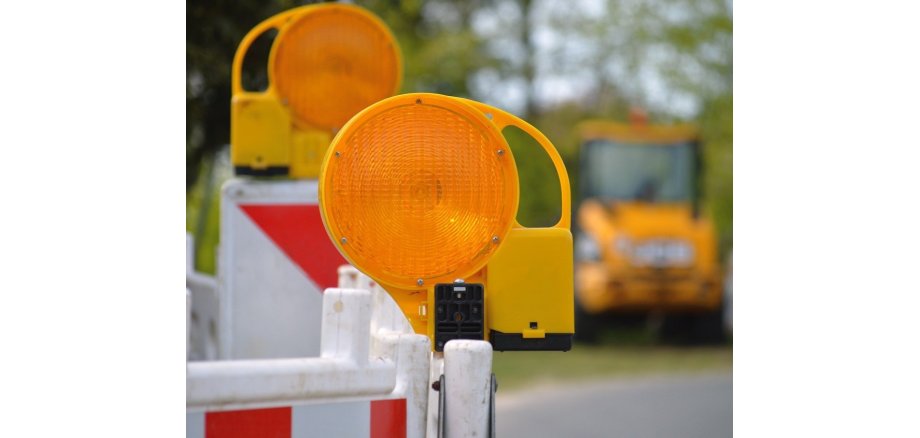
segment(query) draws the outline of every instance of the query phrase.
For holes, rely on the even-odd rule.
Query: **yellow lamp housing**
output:
[[[399,48],[391,32],[381,20],[365,9],[350,4],[317,4],[300,7],[275,15],[256,26],[242,40],[235,55],[232,68],[231,137],[231,161],[237,174],[259,176],[288,176],[294,178],[314,178],[318,176],[321,161],[334,133],[362,108],[398,92],[402,75],[402,61]],[[267,69],[269,82],[267,90],[257,92],[244,90],[242,83],[242,66],[245,55],[257,37],[272,29],[278,30],[270,51]]]
[[[562,159],[550,141],[530,124],[500,109],[469,100],[429,93],[412,93],[387,98],[359,112],[336,134],[322,164],[319,181],[319,203],[326,231],[345,258],[387,290],[405,314],[416,332],[429,335],[434,351],[440,351],[450,339],[488,339],[496,350],[569,350],[574,332],[573,270],[570,185]],[[516,221],[520,188],[515,160],[501,129],[513,125],[535,138],[553,162],[560,182],[562,204],[560,221],[550,228],[525,228]]]

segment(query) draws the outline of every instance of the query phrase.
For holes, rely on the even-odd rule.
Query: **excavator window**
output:
[[[649,202],[690,202],[693,198],[694,174],[695,170],[693,146],[691,142],[682,142],[674,144],[633,144],[602,140],[593,140],[586,143],[582,149],[581,184],[581,194],[584,199],[589,197],[610,200]]]

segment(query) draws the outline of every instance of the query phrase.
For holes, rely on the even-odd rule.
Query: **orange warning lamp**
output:
[[[231,160],[237,174],[262,176],[285,175],[296,178],[317,177],[323,155],[335,132],[360,110],[373,103],[392,95],[399,89],[402,73],[402,63],[400,51],[393,35],[381,20],[363,8],[346,4],[319,4],[300,7],[276,15],[260,23],[245,36],[235,55],[232,69]],[[246,91],[241,80],[243,59],[253,43],[259,36],[273,29],[278,31],[272,44],[267,67],[269,85],[265,91]]]
[[[326,230],[346,259],[385,288],[393,296],[417,332],[429,334],[438,352],[449,339],[488,339],[496,350],[568,350],[573,332],[572,249],[568,176],[557,151],[541,132],[509,113],[477,102],[437,94],[417,93],[391,97],[362,110],[337,133],[322,164],[319,185],[319,202]],[[562,219],[552,228],[523,228],[516,220],[520,188],[514,156],[500,129],[510,125],[518,126],[537,140],[554,163],[562,191]]]

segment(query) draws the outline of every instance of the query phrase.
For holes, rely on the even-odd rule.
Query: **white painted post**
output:
[[[368,363],[372,302],[371,291],[359,289],[348,289],[330,288],[326,290],[323,302],[323,324],[321,336],[321,358],[347,358],[352,360],[359,366]]]
[[[359,273],[357,269],[350,265],[342,265],[337,269],[338,279],[338,288],[354,288],[358,287],[357,282],[357,277]]]
[[[444,346],[444,364],[445,386],[446,405],[444,410],[446,425],[445,431],[448,438],[471,437],[488,437],[491,388],[492,346],[488,342],[475,340],[451,340]]]
[[[428,375],[430,348],[430,342],[427,336],[408,333],[392,333],[378,334],[373,337],[372,357],[384,357],[393,358],[398,367],[396,385],[392,392],[405,395],[406,401],[406,437],[425,437],[426,417],[426,411],[428,404],[427,390],[429,386]]]

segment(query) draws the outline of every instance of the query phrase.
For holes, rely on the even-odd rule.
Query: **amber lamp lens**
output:
[[[448,97],[422,99],[409,94],[388,99],[364,111],[348,124],[333,143],[321,175],[320,201],[327,229],[343,253],[356,267],[384,284],[409,289],[453,280],[473,274],[483,267],[512,226],[517,209],[519,189],[515,164],[506,142],[483,114]]]
[[[401,68],[398,48],[392,35],[382,23],[358,8],[341,5],[328,5],[296,18],[284,28],[274,44],[271,76],[278,93],[289,107],[296,123],[324,129],[339,129],[354,115],[369,105],[394,94],[399,86]]]

